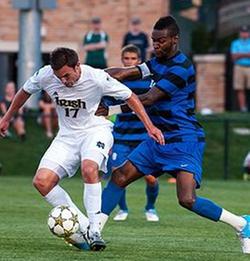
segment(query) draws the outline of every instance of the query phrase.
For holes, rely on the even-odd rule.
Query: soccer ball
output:
[[[74,208],[68,206],[64,206],[60,205],[52,209],[49,215],[47,223],[50,230],[53,234],[59,237],[68,237],[77,232],[79,228],[79,224],[77,212]]]

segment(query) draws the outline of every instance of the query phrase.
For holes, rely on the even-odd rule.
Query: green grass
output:
[[[241,252],[239,241],[236,239],[234,231],[229,226],[219,223],[215,223],[199,217],[178,206],[175,193],[175,185],[168,185],[164,177],[160,179],[160,194],[157,205],[161,221],[157,223],[150,223],[145,221],[143,210],[145,199],[144,191],[145,187],[143,180],[137,182],[131,185],[128,190],[128,202],[130,209],[128,221],[117,223],[111,219],[104,229],[103,236],[108,243],[106,250],[100,253],[90,252],[83,252],[68,246],[60,239],[52,235],[48,229],[46,222],[48,213],[51,208],[31,186],[31,177],[5,177],[1,176],[0,181],[1,200],[0,205],[0,260],[37,260],[138,260],[217,260],[249,260],[249,256],[244,256]],[[224,182],[220,181],[205,181],[199,193],[200,195],[211,198],[224,207],[238,214],[244,214],[249,211],[250,183],[241,181]],[[63,181],[62,186],[71,194],[73,199],[78,205],[82,207],[82,182],[78,176],[71,179]]]
[[[123,223],[115,223],[111,219],[104,232],[104,238],[109,242],[107,249],[102,253],[82,252],[66,246],[63,241],[53,236],[47,228],[46,221],[50,208],[32,187],[31,182],[40,159],[50,142],[45,136],[43,129],[37,125],[34,119],[28,119],[27,124],[27,141],[22,143],[15,137],[11,139],[0,139],[0,161],[2,168],[0,179],[0,260],[85,260],[193,260],[248,260],[249,258],[242,255],[240,251],[240,246],[233,231],[228,226],[211,222],[196,216],[177,206],[174,186],[165,183],[165,177],[161,178],[160,196],[158,203],[158,209],[160,216],[160,223],[147,223],[144,218],[143,209],[145,198],[143,181],[136,182],[129,189],[128,198],[130,213],[128,221]],[[199,193],[216,201],[221,205],[239,214],[249,213],[250,184],[237,181],[224,182],[220,181],[206,181]],[[203,117],[202,122],[207,135],[207,147],[204,159],[204,178],[209,179],[221,179],[223,175],[223,169],[224,131],[222,122],[204,121]],[[233,127],[250,127],[248,122],[249,114],[224,114],[221,118],[237,119],[239,121],[230,123],[229,136],[229,178],[238,179],[242,177],[242,163],[243,159],[250,148],[250,141],[249,136],[240,136],[233,133]],[[62,183],[81,207],[82,203],[82,183],[79,176],[67,181]]]

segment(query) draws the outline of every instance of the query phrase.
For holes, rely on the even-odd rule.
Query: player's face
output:
[[[14,83],[8,83],[6,86],[5,92],[6,96],[13,97],[15,94],[15,87]]]
[[[122,62],[125,67],[133,66],[137,65],[141,62],[139,57],[138,57],[137,53],[131,52],[124,52],[122,56]]]
[[[70,67],[66,65],[65,65],[61,68],[58,70],[54,70],[54,74],[58,77],[65,86],[70,88],[71,87],[75,84],[80,77],[81,73],[80,63],[79,63],[74,67]]]
[[[160,58],[164,58],[164,57],[168,58],[172,53],[172,52],[176,50],[176,48],[178,41],[178,36],[170,36],[167,29],[161,30],[156,30],[154,29],[151,37],[153,42],[153,46],[156,57]]]

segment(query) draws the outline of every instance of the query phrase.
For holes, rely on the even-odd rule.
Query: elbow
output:
[[[150,95],[145,95],[141,100],[141,101],[144,106],[149,106],[153,104],[154,102],[152,98],[153,97],[148,96]]]

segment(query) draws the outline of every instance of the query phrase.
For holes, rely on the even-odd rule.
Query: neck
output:
[[[171,50],[164,55],[161,60],[164,60],[169,59],[174,56],[175,56],[178,51],[178,50],[177,46],[174,46]]]

